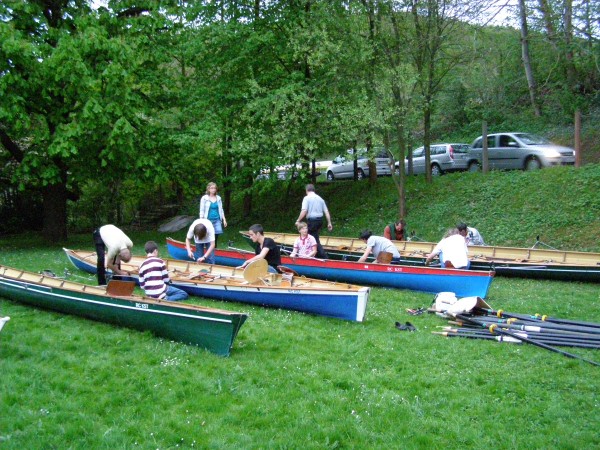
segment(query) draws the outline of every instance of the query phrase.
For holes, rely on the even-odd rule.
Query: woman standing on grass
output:
[[[225,217],[221,197],[217,193],[218,189],[216,183],[212,182],[207,183],[206,193],[202,197],[200,201],[199,216],[202,219],[208,219],[213,225],[215,232],[215,247],[217,246],[218,240],[218,236],[223,233],[223,228],[228,226]]]

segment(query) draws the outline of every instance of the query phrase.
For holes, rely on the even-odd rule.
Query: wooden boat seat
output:
[[[110,280],[108,284],[105,292],[109,295],[117,297],[128,297],[132,295],[135,288],[136,283],[132,281]]]
[[[390,264],[392,260],[393,256],[393,253],[383,251],[378,254],[377,259],[377,263],[384,264]]]

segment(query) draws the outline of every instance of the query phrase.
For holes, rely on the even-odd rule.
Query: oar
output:
[[[520,344],[524,342],[522,339],[508,336],[498,336],[487,333],[463,333],[441,332],[431,332],[434,334],[442,335],[448,337],[460,337],[474,339],[494,340],[500,342],[515,343]],[[548,341],[539,342],[548,345],[563,346],[568,347],[583,348],[600,349],[600,343],[595,344],[576,341],[558,341],[548,340]]]
[[[567,352],[534,340],[518,336],[518,334],[502,329],[498,329],[494,330],[499,334],[507,336],[511,336],[522,341],[563,355],[571,358],[578,359],[585,361],[591,364],[596,366],[600,366],[600,363],[581,357],[578,355]],[[477,324],[479,323],[475,321],[472,321],[470,317],[463,315],[459,314],[455,316],[461,320],[467,322],[471,322]]]
[[[448,321],[449,324],[470,328],[474,328],[490,326],[500,326],[506,329],[512,330],[514,332],[521,332],[534,333],[542,335],[576,335],[581,338],[598,337],[598,334],[592,334],[588,333],[564,330],[548,329],[540,327],[526,327],[519,325],[518,326],[506,324],[483,324],[477,321],[477,325],[468,323],[466,324],[460,321]]]
[[[590,341],[600,341],[600,335],[575,332],[565,332],[561,330],[548,330],[547,332],[527,331],[517,331],[514,331],[520,334],[529,334],[532,336],[566,338],[571,338],[584,339]],[[481,327],[468,324],[468,326],[460,328],[447,327],[443,327],[443,331],[451,331],[455,330],[459,332],[471,332],[474,330],[479,332],[481,331]],[[493,325],[493,327],[499,327],[504,328],[503,324]]]
[[[480,319],[474,316],[472,320],[486,327],[495,324],[499,324],[505,327],[525,331],[530,331],[537,332],[541,330],[549,330],[584,333],[591,334],[600,334],[600,328],[588,327],[569,325],[556,324],[544,322],[528,322],[516,320],[512,321],[512,319],[500,319],[490,320]]]
[[[591,338],[583,336],[571,334],[553,334],[545,335],[520,332],[516,332],[517,335],[543,342],[549,341],[562,342],[575,342],[600,346],[600,338],[596,337]],[[494,333],[488,330],[476,329],[475,328],[459,329],[448,327],[444,327],[443,331],[459,334],[466,334],[464,335],[474,334],[489,335]]]
[[[526,315],[506,312],[502,310],[485,309],[485,308],[476,307],[474,311],[481,311],[493,316],[502,317],[515,318],[539,322],[558,323],[567,325],[571,325],[591,327],[600,328],[600,323],[563,319],[550,317],[546,315],[534,314],[536,315]]]
[[[321,259],[311,256],[305,256],[297,255],[293,257],[289,256],[292,254],[287,251],[283,250],[281,250],[281,253],[288,257],[292,258],[294,260],[297,258],[313,260],[321,262],[324,262],[328,260],[326,259]]]

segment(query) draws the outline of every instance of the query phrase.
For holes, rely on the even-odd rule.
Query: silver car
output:
[[[470,145],[463,143],[438,143],[430,145],[430,158],[431,172],[433,176],[437,176],[446,172],[463,171],[468,169]],[[413,167],[413,174],[424,174],[426,171],[424,147],[420,147],[412,151]],[[405,173],[408,173],[408,159],[405,159]]]
[[[327,181],[333,181],[339,179],[352,179],[354,175],[354,166],[353,149],[349,149],[346,155],[338,155],[327,168],[326,171]],[[377,175],[391,175],[391,170],[390,166],[391,160],[387,152],[384,148],[374,148],[371,152],[375,155],[373,159],[376,166]],[[366,148],[357,149],[357,178],[360,180],[370,175],[369,167],[368,163],[369,159]]]
[[[573,165],[575,161],[575,153],[573,149],[557,145],[543,138],[533,134],[517,132],[503,133],[491,134],[487,136],[488,160],[490,169],[512,169],[535,170],[544,167],[563,165]],[[470,155],[477,161],[471,161],[469,170],[478,170],[482,160],[483,141],[481,136],[474,141]]]

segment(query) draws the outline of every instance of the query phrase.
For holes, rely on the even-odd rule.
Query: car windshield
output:
[[[542,137],[533,134],[525,133],[515,133],[515,137],[516,135],[524,144],[529,145],[545,145],[550,144],[550,141]]]

